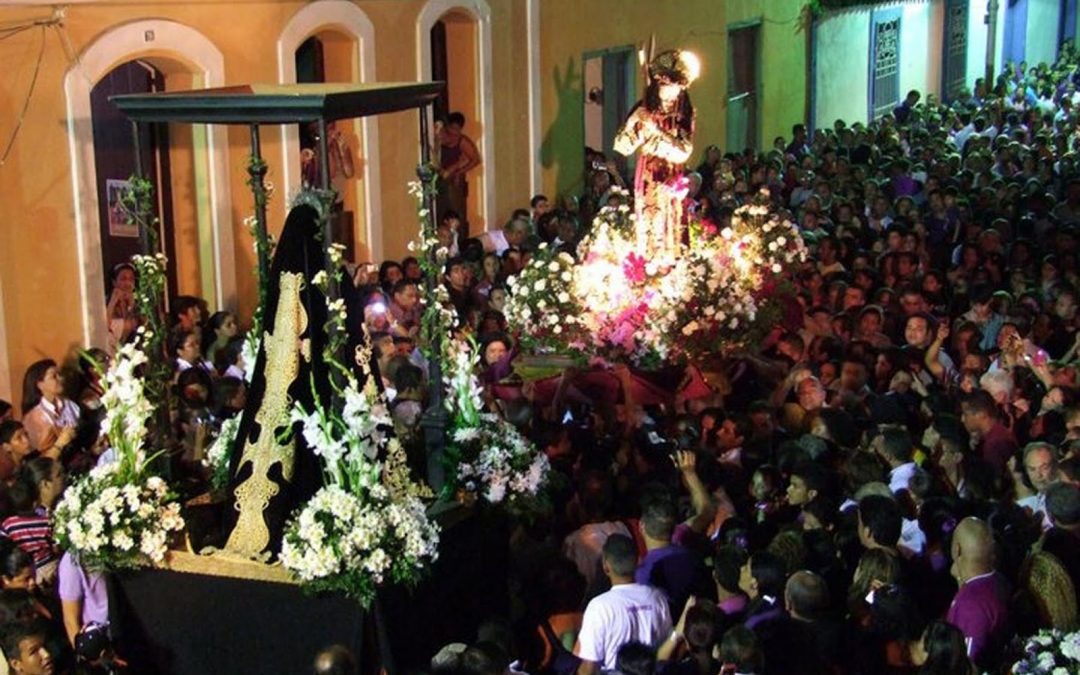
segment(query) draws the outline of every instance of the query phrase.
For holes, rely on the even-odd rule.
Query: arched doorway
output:
[[[136,167],[135,149],[131,121],[108,99],[115,95],[148,93],[165,91],[165,73],[145,60],[133,60],[115,67],[93,86],[90,95],[101,251],[106,295],[111,294],[110,279],[112,270],[141,252],[140,234],[136,226],[128,224],[120,200]],[[156,188],[157,201],[153,212],[158,219],[157,238],[170,262],[176,260],[168,128],[162,125],[142,125],[139,136],[140,164],[145,175]],[[166,270],[168,296],[178,295],[176,266],[171,264]]]
[[[431,50],[431,81],[446,81],[447,88],[434,103],[434,116],[437,121],[446,124],[451,113],[460,114],[465,121],[462,133],[475,142],[483,130],[477,123],[479,118],[477,41],[478,29],[472,17],[464,11],[455,9],[443,14],[435,23],[430,32]],[[448,199],[446,194],[440,195],[440,212],[452,208],[463,217],[461,237],[473,236],[483,230],[480,197],[483,193],[483,174],[478,167],[468,173],[465,183],[465,194],[459,206],[456,199]]]
[[[279,81],[284,84],[303,82],[375,82],[374,26],[362,9],[347,0],[318,0],[302,7],[289,21],[278,40]],[[343,182],[343,210],[353,217],[347,232],[334,237],[339,241],[353,240],[355,246],[352,258],[358,262],[380,260],[383,255],[377,123],[372,118],[339,122],[337,128],[347,142],[352,155],[354,174]],[[301,186],[301,148],[311,144],[296,126],[282,125],[283,163],[279,171],[290,195]]]
[[[471,237],[498,224],[494,223],[495,165],[493,135],[494,105],[493,98],[491,21],[490,8],[485,0],[429,0],[417,18],[418,76],[419,80],[446,80],[447,92],[435,105],[434,118],[443,117],[451,111],[461,112],[466,120],[463,131],[477,146],[482,164],[468,175],[467,217]]]
[[[86,48],[66,75],[64,83],[74,197],[74,224],[79,256],[80,289],[85,344],[106,345],[106,260],[100,224],[102,217],[94,128],[93,89],[118,67],[134,63],[170,91],[217,86],[224,84],[224,60],[222,54],[204,35],[187,26],[164,19],[129,22],[105,33]],[[227,140],[223,127],[175,124],[166,130],[167,144],[159,144],[158,150],[168,147],[170,198],[168,202],[176,225],[170,238],[174,254],[170,264],[176,277],[175,286],[179,293],[203,296],[214,308],[235,307],[236,285],[231,206],[228,177]],[[160,180],[160,160],[154,159]],[[159,209],[163,197],[159,190]]]
[[[358,241],[357,231],[366,232],[363,201],[365,195],[359,187],[361,180],[359,151],[361,144],[358,120],[341,120],[328,125],[328,140],[330,175],[330,183],[337,193],[332,223],[333,241],[345,245],[345,259],[355,261],[371,261],[370,249],[366,241]],[[351,82],[356,80],[353,55],[356,50],[355,38],[334,30],[323,30],[307,38],[297,49],[295,55],[297,83],[318,83]],[[317,125],[299,125],[297,130],[299,146],[302,184],[318,186],[321,163],[317,158],[319,146]]]

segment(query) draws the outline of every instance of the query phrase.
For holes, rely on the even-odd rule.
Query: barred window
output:
[[[901,18],[899,8],[873,12],[871,41],[870,78],[870,116],[873,120],[890,111],[900,103],[900,66],[899,55]]]
[[[966,85],[967,48],[969,7],[968,0],[949,0],[946,7],[945,28],[944,32],[945,42],[943,51],[945,56],[944,60],[943,95],[948,100],[955,98]]]

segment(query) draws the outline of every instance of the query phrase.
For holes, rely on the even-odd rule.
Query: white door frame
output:
[[[495,183],[494,102],[491,12],[487,0],[429,0],[420,11],[416,21],[417,77],[418,81],[431,81],[431,29],[444,14],[455,9],[464,11],[475,20],[478,38],[476,67],[477,71],[479,123],[482,131],[476,142],[482,161],[481,170],[483,176],[482,191],[479,202],[485,230],[498,229],[493,222],[495,215]]]
[[[294,14],[280,34],[277,44],[279,82],[283,84],[296,84],[296,51],[306,39],[323,30],[332,30],[344,33],[355,40],[360,83],[376,82],[375,31],[374,26],[364,11],[348,0],[318,0],[305,6]],[[364,193],[366,242],[374,262],[383,259],[383,235],[381,215],[381,191],[378,125],[374,117],[368,116],[359,121],[363,171],[362,186]],[[296,125],[281,125],[283,166],[281,172],[288,196],[300,189],[299,133]]]
[[[204,35],[191,27],[169,20],[149,19],[135,21],[114,27],[88,45],[65,75],[64,84],[74,209],[74,223],[80,273],[80,294],[83,317],[83,339],[85,344],[104,346],[107,334],[105,315],[106,304],[100,232],[96,172],[92,128],[91,89],[117,65],[139,58],[153,62],[156,56],[182,61],[200,80],[203,87],[219,87],[225,83],[224,58],[219,49]],[[213,241],[213,262],[216,293],[212,301],[218,307],[234,306],[236,301],[236,281],[231,197],[228,176],[228,142],[226,130],[219,126],[207,125],[208,166],[207,171]]]

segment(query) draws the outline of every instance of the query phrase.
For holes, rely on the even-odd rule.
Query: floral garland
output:
[[[53,515],[54,534],[59,544],[77,557],[81,565],[89,570],[100,571],[140,567],[164,560],[170,533],[181,531],[185,525],[178,503],[163,479],[150,474],[148,467],[154,457],[147,458],[142,448],[148,437],[148,423],[155,409],[146,396],[145,383],[138,371],[150,362],[140,343],[150,331],[140,327],[135,341],[120,347],[103,379],[102,404],[106,410],[101,429],[108,437],[115,460],[98,466],[66,490]]]
[[[423,274],[429,283],[421,284],[420,288],[423,311],[421,317],[419,344],[426,357],[448,359],[450,352],[445,336],[450,335],[457,322],[457,316],[451,303],[448,291],[440,281],[444,267],[449,257],[449,249],[440,245],[430,207],[437,190],[436,184],[438,173],[433,171],[430,181],[413,181],[408,184],[408,192],[416,201],[417,215],[420,225],[419,238],[408,243],[409,251],[415,253]]]
[[[1080,672],[1080,631],[1067,633],[1057,630],[1041,630],[1038,634],[1030,638],[1025,645],[1023,657],[1013,666],[1011,672],[1017,675],[1069,675]]]
[[[299,423],[304,439],[323,464],[325,485],[291,517],[285,528],[280,559],[306,589],[316,592],[340,591],[367,607],[373,602],[378,588],[388,581],[413,586],[437,557],[440,527],[428,518],[423,499],[432,497],[430,490],[410,479],[403,446],[385,430],[393,426],[385,396],[378,391],[368,365],[371,352],[369,339],[355,358],[367,380],[362,388],[354,374],[337,359],[337,340],[344,340],[344,306],[340,300],[328,300],[328,344],[324,352],[329,367],[345,381],[342,387],[331,379],[341,410],[322,404],[316,391],[314,408],[307,410],[298,403],[292,412],[292,421]],[[340,272],[338,266],[332,275],[319,273],[313,281],[325,293]]]
[[[715,227],[700,225],[691,228],[691,242],[679,257],[645,258],[634,240],[630,208],[620,200],[601,209],[589,233],[577,247],[578,263],[565,253],[556,255],[541,249],[512,284],[505,312],[511,325],[522,334],[522,344],[533,351],[591,355],[607,362],[628,362],[643,368],[657,367],[665,361],[695,359],[728,348],[753,344],[777,313],[777,291],[785,282],[786,270],[806,259],[807,251],[796,226],[769,211],[765,193],[755,203],[736,210],[729,226],[718,232]]]
[[[475,375],[478,359],[475,343],[470,340],[451,341],[453,360],[449,363],[448,394],[445,404],[453,418],[450,444],[447,455],[453,474],[448,483],[471,495],[494,505],[504,503],[513,511],[526,513],[544,508],[543,491],[548,481],[550,466],[547,456],[541,452],[512,425],[496,415],[483,412],[482,388]]]

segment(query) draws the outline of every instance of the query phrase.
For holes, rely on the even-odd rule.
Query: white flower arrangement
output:
[[[261,336],[257,334],[255,330],[250,330],[245,336],[241,350],[241,358],[244,364],[244,378],[247,385],[251,384],[254,375],[258,354],[261,347]]]
[[[456,460],[453,482],[461,489],[476,496],[493,505],[505,503],[519,510],[525,510],[530,501],[541,497],[549,476],[550,466],[547,456],[540,451],[511,424],[497,416],[483,412],[482,389],[474,373],[478,359],[474,345],[467,341],[456,341],[454,345],[453,360],[449,366],[446,406],[453,416],[449,456]]]
[[[140,345],[147,332],[140,330],[137,339],[119,349],[103,379],[104,392],[102,402],[106,412],[102,424],[116,458],[113,462],[96,467],[86,476],[67,488],[53,514],[54,535],[61,546],[74,554],[85,568],[97,571],[132,568],[163,562],[171,533],[182,531],[185,525],[179,506],[164,480],[150,473],[148,460],[143,449],[147,434],[147,426],[153,410],[145,395],[144,382],[137,371],[148,360]]]
[[[202,462],[204,467],[210,470],[210,484],[213,489],[224,489],[227,485],[229,478],[229,470],[234,444],[239,431],[242,416],[236,415],[223,421],[219,432],[213,443],[207,448],[206,455]]]
[[[543,351],[560,347],[577,334],[577,318],[582,312],[577,299],[581,296],[573,291],[573,273],[576,260],[570,255],[549,247],[546,243],[541,243],[528,264],[518,275],[508,280],[509,290],[504,313],[521,331],[521,340],[527,348]]]
[[[84,568],[97,571],[142,567],[150,563],[159,564],[164,560],[171,533],[182,531],[185,525],[180,509],[164,480],[156,476],[150,476],[139,482],[131,482],[123,473],[120,463],[114,462],[96,467],[84,478],[68,488],[53,514],[55,535],[61,546],[74,553]]]
[[[290,414],[308,446],[321,459],[325,485],[291,517],[285,528],[279,560],[309,591],[341,591],[367,607],[374,599],[378,587],[388,582],[410,584],[417,582],[430,563],[437,559],[440,527],[428,518],[423,499],[432,497],[430,489],[410,479],[404,449],[388,432],[393,423],[384,394],[379,393],[365,359],[361,359],[367,380],[363,388],[351,371],[336,363],[330,365],[345,375],[345,385],[338,393],[341,409],[335,411],[322,404],[316,391],[316,405],[309,411],[298,402]],[[333,330],[344,330],[341,323]]]
[[[1016,675],[1072,675],[1080,671],[1080,631],[1068,633],[1057,630],[1041,630],[1038,634],[1030,638],[1025,645],[1023,657],[1015,664],[1010,672]]]
[[[578,246],[578,263],[569,256],[553,258],[542,249],[512,283],[505,314],[514,329],[521,332],[523,345],[536,351],[591,354],[605,360],[629,362],[640,367],[654,367],[671,358],[695,356],[754,342],[757,330],[774,319],[774,312],[765,311],[787,269],[806,259],[807,251],[796,225],[773,214],[763,202],[742,207],[735,212],[730,226],[708,237],[702,228],[690,238],[690,245],[678,256],[646,258],[638,249],[627,205],[604,206],[594,221],[589,234]]]

